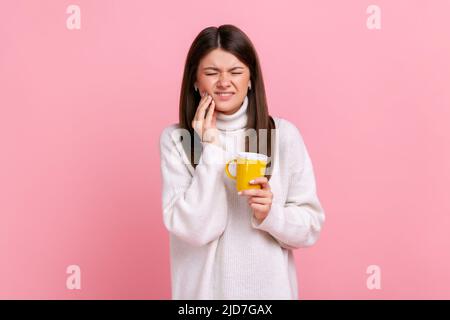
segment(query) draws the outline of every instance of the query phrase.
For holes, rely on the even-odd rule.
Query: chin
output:
[[[215,109],[217,112],[224,113],[231,111],[226,109],[221,108],[217,108],[217,106]]]

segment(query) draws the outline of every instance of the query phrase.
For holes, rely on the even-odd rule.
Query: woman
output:
[[[192,44],[186,59],[179,106],[179,123],[165,127],[160,138],[161,166],[163,185],[163,221],[170,234],[172,299],[298,299],[296,269],[292,250],[313,245],[317,240],[325,219],[324,213],[317,196],[312,163],[300,133],[292,123],[284,119],[269,117],[263,80],[258,57],[250,39],[239,29],[231,24],[218,27],[210,27],[201,31]],[[238,194],[233,180],[229,179],[224,172],[225,163],[242,150],[267,154],[269,161],[266,176],[253,180],[262,188],[245,190]]]

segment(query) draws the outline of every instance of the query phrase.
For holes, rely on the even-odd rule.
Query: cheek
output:
[[[198,77],[198,83],[201,85],[205,85],[203,86],[208,87],[215,83],[215,78],[212,76],[203,76],[205,75]]]
[[[242,77],[244,78],[240,78],[236,80],[236,84],[241,90],[245,90],[248,85],[249,79],[248,77]]]

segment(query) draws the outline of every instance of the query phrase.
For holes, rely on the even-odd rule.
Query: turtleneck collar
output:
[[[234,113],[230,115],[225,114],[220,112],[217,113],[216,121],[216,125],[217,129],[224,131],[229,131],[241,129],[245,128],[247,124],[247,114],[248,98],[246,95],[240,108]]]

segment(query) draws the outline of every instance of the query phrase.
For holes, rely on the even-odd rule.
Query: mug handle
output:
[[[231,175],[231,174],[229,170],[229,164],[232,162],[237,162],[237,159],[231,159],[233,160],[229,160],[226,164],[225,167],[225,171],[228,177],[232,179],[236,180],[236,176]]]

